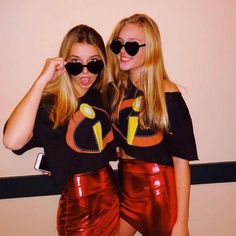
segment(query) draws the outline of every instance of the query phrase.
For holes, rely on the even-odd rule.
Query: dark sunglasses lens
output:
[[[90,62],[86,65],[84,65],[79,62],[74,63],[72,62],[68,62],[65,66],[66,69],[69,74],[75,76],[79,74],[83,71],[84,66],[87,67],[88,71],[94,74],[98,74],[103,68],[103,62],[102,60],[98,60],[96,61],[92,61]]]
[[[136,42],[126,42],[124,46],[126,51],[129,55],[133,56],[137,54],[139,50],[139,44]]]
[[[87,67],[88,71],[94,74],[97,74],[101,72],[103,68],[103,62],[102,60],[98,60],[96,61],[90,61],[87,65]]]
[[[110,46],[111,49],[113,53],[118,54],[120,51],[122,47],[122,43],[121,42],[117,40],[113,40]]]
[[[77,62],[75,63],[69,62],[65,65],[66,71],[67,69],[68,74],[75,76],[79,74],[83,71],[83,65],[81,63]]]

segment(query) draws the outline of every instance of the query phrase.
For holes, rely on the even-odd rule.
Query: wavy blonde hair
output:
[[[53,82],[48,84],[45,89],[43,95],[43,99],[49,95],[54,95],[55,97],[54,105],[50,111],[50,118],[53,122],[55,128],[63,124],[71,118],[73,114],[77,109],[79,101],[78,98],[79,94],[78,93],[71,82],[71,79],[67,73],[65,73],[62,75]],[[107,60],[105,46],[102,38],[99,33],[92,28],[86,25],[78,25],[69,31],[64,38],[60,48],[59,57],[63,58],[67,61],[70,51],[72,47],[75,43],[85,43],[93,45],[97,50],[103,62],[104,66],[103,70],[99,73],[93,86],[102,92],[106,90],[107,82],[107,76],[105,75]]]
[[[113,95],[112,110],[112,120],[118,119],[119,114],[118,113],[120,105],[124,97],[128,84],[129,72],[120,70],[117,56],[111,51],[110,46],[113,39],[117,39],[123,27],[128,24],[135,24],[143,28],[145,36],[145,58],[143,68],[140,74],[140,78],[142,89],[144,94],[141,109],[139,122],[142,129],[168,130],[168,115],[165,101],[164,86],[164,80],[169,79],[165,69],[164,64],[161,46],[161,42],[160,33],[157,24],[148,16],[144,14],[134,14],[132,16],[122,19],[115,27],[107,43],[106,47],[108,59],[108,71],[109,79],[115,83],[115,91]]]

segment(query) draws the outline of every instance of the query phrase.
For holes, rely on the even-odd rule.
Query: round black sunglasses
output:
[[[133,56],[137,54],[139,50],[140,47],[146,46],[146,44],[141,44],[141,46],[138,42],[134,41],[130,42],[128,41],[124,44],[122,44],[122,42],[118,40],[113,40],[110,46],[111,49],[114,54],[119,54],[122,48],[123,47],[124,47],[126,52],[131,56]]]
[[[75,76],[81,73],[82,72],[84,67],[86,67],[88,71],[94,74],[97,74],[101,72],[103,68],[103,61],[101,60],[93,60],[95,61],[91,61],[86,65],[81,64],[83,63],[77,62],[68,62],[65,66],[66,69],[69,74]]]

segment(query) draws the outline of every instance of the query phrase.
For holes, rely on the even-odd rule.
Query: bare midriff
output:
[[[131,156],[130,157],[127,153],[126,155],[125,151],[121,148],[120,148],[118,156],[120,157],[118,158],[125,159],[136,159],[134,158]]]

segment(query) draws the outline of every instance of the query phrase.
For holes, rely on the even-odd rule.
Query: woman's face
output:
[[[133,56],[129,55],[126,51],[124,47],[123,47],[118,55],[118,59],[120,64],[120,69],[124,71],[128,71],[130,72],[130,76],[133,77],[139,78],[139,74],[144,63],[145,55],[145,46],[143,47],[139,47],[139,50],[137,54]],[[126,24],[122,29],[119,34],[118,36],[118,40],[122,42],[123,45],[127,42],[136,42],[140,45],[145,44],[145,36],[143,28],[135,24]]]
[[[75,63],[78,62],[82,64],[82,65],[86,65],[90,62],[93,62],[101,59],[97,50],[92,44],[82,43],[75,43],[72,47],[69,54],[67,62],[71,62]],[[72,82],[75,88],[79,93],[80,96],[83,96],[95,82],[98,74],[91,73],[87,68],[88,67],[83,67],[83,68],[82,72],[76,75],[70,75],[71,77]]]

